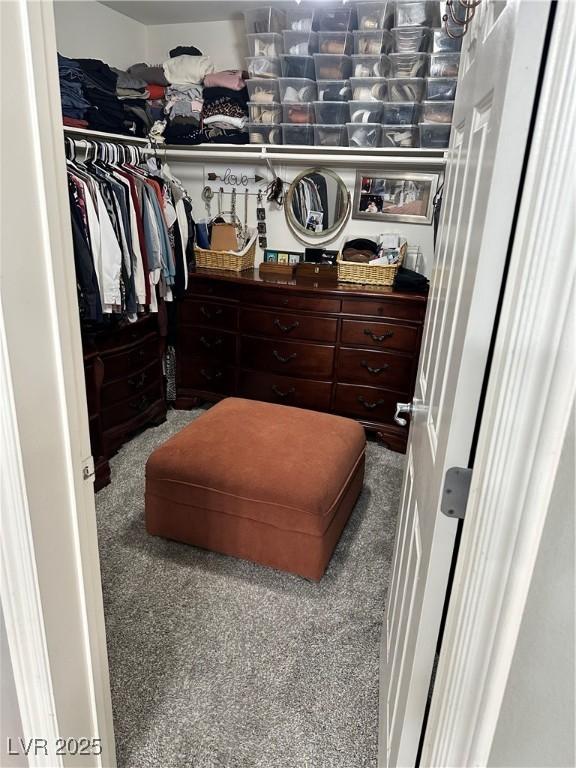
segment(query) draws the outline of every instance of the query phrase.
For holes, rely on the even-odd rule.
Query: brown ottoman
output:
[[[292,407],[234,398],[229,398],[216,405],[153,452],[147,461],[145,506],[146,526],[149,533],[295,573],[318,581],[324,572],[363,485],[365,457],[365,437],[363,428],[353,420]]]

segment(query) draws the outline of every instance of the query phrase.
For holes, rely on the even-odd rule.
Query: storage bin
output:
[[[286,54],[302,56],[308,56],[318,51],[318,39],[317,34],[313,32],[285,30],[283,33],[283,38],[284,50]]]
[[[395,28],[391,30],[395,41],[395,49],[397,53],[409,53],[428,52],[430,47],[431,31],[429,28],[419,27],[407,27],[403,28]]]
[[[392,24],[394,14],[393,11],[393,3],[384,1],[382,2],[370,2],[358,3],[356,7],[358,19],[358,29],[363,31],[389,28]]]
[[[418,125],[382,125],[381,132],[380,146],[394,148],[410,148],[419,147],[419,130]]]
[[[462,42],[461,38],[451,38],[447,33],[443,27],[432,30],[432,52],[436,53],[439,52],[460,52]]]
[[[402,125],[414,125],[420,123],[421,109],[421,104],[413,102],[384,102],[382,105],[382,123],[389,126]]]
[[[283,143],[286,145],[314,145],[314,125],[304,125],[282,124]]]
[[[276,103],[280,101],[279,81],[276,79],[258,79],[254,78],[246,81],[250,102],[255,103]]]
[[[280,103],[271,103],[265,104],[248,102],[250,124],[270,124],[274,125],[281,123],[282,109]]]
[[[434,22],[439,23],[439,19],[434,19],[432,14],[433,10],[432,4],[426,0],[396,0],[395,11],[395,27],[420,27],[433,26]],[[440,4],[436,3],[437,7]]]
[[[347,127],[349,147],[378,147],[380,143],[381,128],[380,124],[376,123],[368,124],[370,123],[348,123]]]
[[[422,104],[422,123],[451,123],[453,114],[454,104],[453,100],[444,102],[440,101],[424,101]]]
[[[348,146],[348,136],[346,128],[346,125],[320,125],[318,124],[314,126],[314,142],[316,146]]]
[[[315,54],[314,59],[316,80],[328,80],[333,79],[338,80],[347,79],[351,76],[352,64],[350,57],[345,55]]]
[[[353,49],[353,35],[347,32],[318,32],[318,52],[323,54],[348,55],[352,53]]]
[[[348,103],[349,111],[349,121],[352,123],[382,123],[383,108],[382,102],[373,100],[371,101],[351,101]]]
[[[453,101],[455,98],[457,86],[458,78],[426,78],[426,87],[425,98],[430,101]]]
[[[314,80],[303,78],[279,78],[279,85],[280,95],[282,103],[302,103],[311,102],[317,100],[317,87]]]
[[[351,85],[349,80],[322,80],[317,82],[318,98],[319,101],[341,101],[345,102],[349,101],[352,95]]]
[[[300,78],[315,79],[314,57],[310,56],[288,55],[285,54],[280,57],[282,70],[282,78]]]
[[[420,146],[423,148],[443,149],[449,146],[451,128],[451,124],[431,123],[421,123],[419,127],[420,137]]]
[[[248,45],[251,57],[258,57],[260,56],[276,58],[284,52],[283,37],[281,34],[273,33],[262,33],[258,34],[247,34]]]
[[[250,10],[244,11],[244,17],[247,34],[266,33],[271,32],[280,33],[285,27],[285,16],[284,12],[272,7],[263,7]]]
[[[373,56],[355,55],[351,57],[352,59],[352,77],[359,78],[386,77],[390,71],[390,60],[386,55]]]
[[[337,101],[333,102],[323,101],[314,102],[315,123],[327,125],[338,124],[343,125],[348,121],[349,115],[348,102]]]
[[[314,10],[311,8],[306,8],[298,7],[286,11],[286,24],[285,29],[288,30],[300,32],[311,32],[313,29],[313,20]]]
[[[356,14],[354,9],[350,8],[316,8],[314,14],[313,28],[321,32],[344,32],[354,29],[356,24]]]
[[[282,104],[282,124],[313,124],[315,121],[315,115],[313,103],[297,103],[293,104],[287,103]]]
[[[351,78],[350,80],[352,91],[352,100],[361,101],[373,101],[386,100],[388,96],[387,78]]]
[[[421,78],[390,78],[388,81],[388,96],[390,101],[398,101],[419,102],[423,99],[425,91],[425,79]]]
[[[281,73],[281,66],[279,58],[275,58],[259,56],[260,57],[247,57],[246,62],[247,68],[250,78],[267,79],[280,77]]]
[[[250,144],[278,145],[282,144],[282,130],[280,125],[249,124],[248,127]]]
[[[383,53],[387,54],[394,50],[394,36],[387,30],[374,30],[370,31],[353,31],[354,41],[354,53],[358,55],[379,55]]]
[[[430,54],[430,62],[429,73],[430,77],[458,77],[461,53],[447,53],[434,53]]]
[[[426,77],[428,75],[429,61],[429,54],[423,53],[415,53],[411,54],[401,53],[394,53],[389,56],[391,64],[391,76],[398,78]]]

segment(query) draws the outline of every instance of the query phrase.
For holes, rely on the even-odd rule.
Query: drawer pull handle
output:
[[[204,336],[200,336],[200,341],[206,349],[211,349],[218,346],[218,345],[222,344],[222,337],[218,337],[212,341],[211,341]]]
[[[130,379],[129,380],[129,384],[135,389],[143,389],[144,385],[148,378],[147,372],[143,372],[140,374]]]
[[[373,402],[368,401],[361,395],[357,398],[359,403],[360,403],[368,410],[372,410],[379,406],[384,404],[385,400],[381,399],[377,401]]]
[[[150,402],[148,398],[144,394],[136,401],[130,403],[130,408],[134,410],[140,412],[144,411],[149,406]]]
[[[281,398],[285,398],[295,393],[295,389],[294,387],[290,387],[286,392],[284,392],[277,387],[277,385],[273,384],[272,386],[272,390],[277,396]]]
[[[282,325],[281,321],[277,317],[274,321],[274,325],[278,328],[284,333],[288,333],[295,329],[299,327],[299,321],[295,321],[289,325]]]
[[[212,314],[203,304],[200,308],[201,314],[208,319],[212,319],[221,315],[224,311],[220,308],[216,308]]]
[[[378,375],[382,373],[387,370],[391,366],[388,364],[386,364],[381,367],[375,368],[370,366],[366,360],[361,361],[361,366],[365,368],[369,373],[374,375]]]
[[[214,380],[222,377],[222,371],[217,371],[212,374],[207,370],[203,368],[200,372],[203,377],[208,381],[212,381]]]
[[[370,328],[364,329],[364,334],[370,337],[377,342],[382,342],[391,337],[395,334],[391,331],[386,332],[382,335],[376,335]]]
[[[286,357],[283,357],[277,350],[273,350],[273,356],[280,362],[285,364],[289,362],[293,359],[297,357],[297,353],[296,352],[292,353]]]

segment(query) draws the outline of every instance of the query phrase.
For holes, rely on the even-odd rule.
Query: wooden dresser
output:
[[[406,451],[407,429],[394,424],[396,402],[409,402],[413,395],[426,303],[425,295],[395,292],[390,288],[356,286],[349,284],[260,278],[257,272],[229,273],[199,269],[191,276],[188,293],[178,306],[178,333],[176,351],[177,408],[189,408],[204,400],[213,401],[232,395],[330,412],[356,418],[368,429],[376,432],[387,446],[397,451]]]
[[[162,343],[155,316],[149,315],[132,324],[126,324],[93,333],[83,332],[84,363],[92,455],[95,465],[95,487],[97,491],[111,480],[108,461],[125,441],[141,429],[149,425],[165,421],[167,411],[162,365]]]

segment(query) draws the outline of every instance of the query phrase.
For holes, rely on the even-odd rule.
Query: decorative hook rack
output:
[[[453,39],[461,39],[466,35],[470,23],[474,17],[477,7],[481,4],[482,0],[457,0],[458,7],[464,10],[464,19],[458,13],[454,11],[454,4],[455,0],[446,0],[447,13],[442,17],[447,35]],[[456,26],[462,28],[461,33],[455,33],[454,28],[450,29],[449,22]]]

